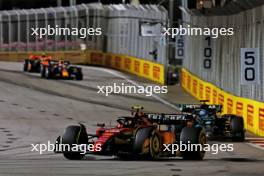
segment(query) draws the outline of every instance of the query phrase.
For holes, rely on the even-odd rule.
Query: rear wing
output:
[[[180,111],[185,112],[191,113],[195,111],[195,110],[199,110],[204,109],[210,112],[214,112],[218,113],[222,112],[222,105],[216,105],[200,104],[180,104],[182,105],[178,105],[178,106],[180,110]]]
[[[193,115],[188,113],[176,114],[166,114],[160,113],[162,114],[156,113],[150,113],[145,115],[147,116],[147,117],[151,122],[161,124],[167,124],[165,125],[174,124],[180,124],[181,122],[193,119],[194,117]]]

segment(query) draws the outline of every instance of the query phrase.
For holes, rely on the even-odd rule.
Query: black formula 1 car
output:
[[[58,61],[51,60],[48,62],[44,62],[46,63],[41,64],[41,76],[42,78],[53,79],[71,79],[82,80],[83,78],[83,76],[82,69],[79,67],[71,65],[69,61],[64,61],[62,60]]]
[[[202,160],[205,154],[203,147],[206,143],[206,136],[202,128],[193,124],[193,115],[187,114],[155,114],[157,113],[149,114],[143,113],[138,110],[131,116],[123,116],[117,118],[117,123],[115,127],[105,127],[105,124],[99,124],[95,134],[88,134],[84,125],[77,125],[69,126],[65,129],[63,134],[56,139],[56,144],[61,144],[56,146],[56,152],[62,152],[65,158],[70,159],[82,159],[86,154],[107,155],[115,156],[121,159],[156,159],[162,157],[174,157],[178,156],[187,159]],[[82,146],[93,145],[92,150],[86,150],[84,154],[81,150],[76,151],[70,150],[60,150],[60,145],[65,146],[71,146],[76,145]],[[187,150],[181,151],[173,147],[172,145],[179,145],[181,144],[196,144],[200,146],[199,150],[191,151]],[[164,150],[165,146],[171,150]],[[174,152],[169,151],[174,149]]]
[[[196,121],[203,127],[204,127],[206,132],[206,136],[210,139],[221,137],[230,138],[234,141],[241,141],[241,142],[245,140],[245,135],[244,122],[242,117],[234,114],[229,114],[219,115],[222,111],[222,105],[211,105],[205,104],[209,101],[205,100],[201,100],[202,104],[189,104],[179,105],[180,108],[182,112],[186,112],[195,114],[198,117]]]

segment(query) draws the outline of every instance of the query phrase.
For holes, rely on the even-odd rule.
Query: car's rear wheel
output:
[[[76,73],[76,80],[83,80],[83,74],[81,72],[77,72],[79,73]]]
[[[180,151],[183,158],[183,159],[188,160],[201,160],[203,159],[205,155],[205,151],[203,150],[204,146],[205,143],[206,145],[206,135],[204,131],[202,128],[188,127],[184,127],[181,132],[180,137],[181,145],[197,145],[197,147],[193,148],[196,150],[190,150]]]
[[[29,60],[27,66],[27,71],[29,72],[33,72],[33,61]]]
[[[133,149],[134,154],[140,156],[144,159],[157,159],[159,155],[161,146],[161,143],[159,135],[156,131],[156,130],[150,127],[146,128],[141,128],[138,130],[137,131],[134,138]]]
[[[36,61],[35,66],[35,71],[38,73],[42,72],[41,71],[41,66],[40,61]]]
[[[45,76],[46,68],[43,66],[42,65],[40,70],[41,74],[41,78],[45,78],[46,74]]]
[[[157,132],[153,132],[155,133],[151,134],[150,139],[150,158],[153,159],[157,159],[159,155],[161,146],[161,143],[160,138]]]
[[[49,68],[46,68],[45,71],[45,75],[46,79],[51,79],[52,78],[52,74]]]
[[[83,126],[68,126],[65,131],[62,137],[62,144],[71,147],[66,151],[62,151],[65,158],[69,159],[70,160],[81,160],[85,155],[86,154],[82,152],[84,151],[72,151],[73,146],[84,144],[88,144],[88,140],[86,130]]]
[[[244,123],[243,118],[238,116],[233,116],[232,118],[231,116],[230,126],[232,138],[233,141],[242,142],[245,140]]]
[[[23,71],[26,71],[24,72],[28,71],[28,62],[27,58],[24,62],[23,69]]]

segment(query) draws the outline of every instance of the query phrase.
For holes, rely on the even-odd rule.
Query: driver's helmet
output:
[[[59,60],[58,65],[60,66],[64,65],[64,61],[63,60]]]
[[[199,115],[200,116],[205,116],[206,115],[206,111],[207,110],[204,109],[200,110]]]
[[[137,117],[141,117],[145,115],[145,113],[143,111],[144,107],[142,106],[134,106],[130,109],[132,109],[132,115],[137,118]]]

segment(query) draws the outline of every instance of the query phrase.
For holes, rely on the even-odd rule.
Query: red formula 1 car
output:
[[[43,55],[30,55],[28,59],[25,59],[23,67],[23,71],[28,72],[33,72],[40,73],[41,67],[41,63],[47,60],[50,60],[51,58],[51,56],[47,56],[46,54],[41,54]]]
[[[82,159],[86,154],[107,155],[113,155],[123,159],[156,159],[162,157],[172,157],[179,156],[185,159],[195,159],[202,160],[206,152],[203,149],[204,144],[206,144],[206,137],[202,128],[194,126],[193,116],[188,114],[144,114],[138,107],[135,111],[133,116],[125,116],[117,118],[117,123],[115,127],[107,127],[103,124],[100,124],[95,134],[88,134],[84,125],[80,124],[81,125],[68,126],[65,130],[63,135],[58,137],[55,144],[63,145],[65,149],[65,145],[68,146],[78,145],[80,146],[93,144],[93,148],[89,151],[81,152],[81,150],[71,150],[71,146],[66,150],[62,150],[57,147],[56,152],[62,152],[67,159]],[[200,150],[194,151],[177,151],[173,153],[169,150],[163,150],[166,145],[168,149],[171,144],[181,144],[197,144],[201,146]]]
[[[50,61],[42,62],[41,65],[41,76],[42,78],[53,79],[71,79],[82,80],[83,78],[83,76],[82,69],[79,67],[71,65],[69,61],[59,60],[60,61],[48,60]]]

